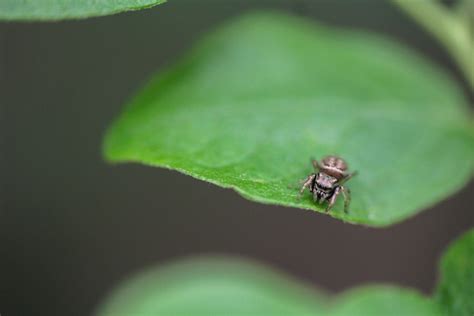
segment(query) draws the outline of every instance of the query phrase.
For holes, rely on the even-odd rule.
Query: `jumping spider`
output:
[[[342,158],[335,156],[326,156],[320,163],[316,160],[312,160],[313,166],[317,172],[310,174],[304,182],[300,192],[300,198],[304,191],[307,187],[313,195],[314,202],[321,204],[327,201],[326,212],[329,212],[334,205],[339,194],[342,193],[344,198],[344,212],[347,212],[351,198],[349,189],[343,186],[344,183],[357,174],[357,172],[347,173],[347,163]]]

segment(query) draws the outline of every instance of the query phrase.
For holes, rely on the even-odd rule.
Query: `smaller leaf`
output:
[[[22,20],[26,21],[33,20],[50,20],[77,19],[98,16],[108,15],[125,11],[137,10],[154,6],[165,2],[166,0],[71,0],[0,0],[0,20]]]
[[[97,316],[106,316],[207,315],[265,315],[358,316],[442,316],[474,316],[474,228],[450,247],[441,262],[441,280],[434,298],[428,298],[413,290],[383,285],[374,285],[357,288],[349,291],[324,304],[324,296],[285,276],[249,261],[232,258],[204,258],[188,260],[145,272],[126,282],[115,291],[98,310]]]
[[[137,277],[126,282],[113,293],[97,312],[97,316],[129,316],[136,315],[145,316],[168,315],[252,315],[281,316],[285,315],[338,316],[399,316],[440,316],[437,304],[413,290],[403,289],[386,286],[373,286],[358,288],[340,296],[330,304],[329,299],[324,305],[322,295],[307,288],[284,275],[280,274],[249,261],[227,258],[202,258],[182,262],[142,273]]]
[[[436,297],[441,305],[444,309],[446,315],[459,316],[470,316],[474,315],[474,229],[472,229],[461,237],[450,247],[441,260],[441,278],[436,293]]]
[[[337,302],[333,304],[334,308],[330,314],[332,316],[398,316],[402,315],[425,316],[430,316],[441,315],[439,308],[430,298],[425,297],[414,290],[404,289],[388,286],[378,286],[368,286],[349,291],[340,297]]]
[[[321,298],[313,292],[289,278],[250,262],[239,259],[209,258],[191,260],[145,272],[127,282],[117,290],[113,294],[99,310],[97,316],[124,316],[189,315],[224,315],[228,316],[237,315],[319,315],[322,309]]]

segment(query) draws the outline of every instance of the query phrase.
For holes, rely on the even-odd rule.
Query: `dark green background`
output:
[[[446,69],[468,91],[467,87],[441,47],[416,25],[388,2],[356,0],[351,1],[171,0],[166,4],[149,10],[87,20],[55,23],[0,23],[1,48],[0,123],[1,128],[0,281],[0,313],[5,316],[36,315],[87,315],[119,280],[147,266],[192,254],[219,253],[239,254],[262,260],[323,288],[333,291],[368,282],[389,282],[430,292],[436,280],[437,261],[443,249],[461,232],[474,225],[474,187],[472,183],[461,192],[431,209],[398,225],[382,230],[344,224],[327,216],[300,210],[261,205],[244,200],[232,191],[222,189],[170,171],[134,165],[108,166],[101,158],[101,141],[106,128],[132,94],[156,71],[173,62],[202,34],[229,18],[253,8],[284,10],[331,24],[385,34],[412,47]]]

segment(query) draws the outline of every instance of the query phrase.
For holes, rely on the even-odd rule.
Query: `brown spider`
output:
[[[347,212],[351,198],[349,189],[343,186],[344,183],[357,174],[357,172],[347,173],[347,163],[342,158],[335,156],[326,156],[320,163],[316,160],[312,160],[313,166],[317,172],[310,174],[304,182],[300,192],[300,198],[304,191],[307,187],[313,195],[314,202],[321,204],[327,201],[326,212],[329,212],[335,203],[339,194],[342,193],[344,198],[344,212]]]

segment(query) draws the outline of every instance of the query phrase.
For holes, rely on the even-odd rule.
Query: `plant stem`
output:
[[[473,4],[471,0],[464,0],[459,6],[460,9],[456,11],[443,6],[435,0],[394,0],[392,1],[414,18],[420,24],[441,42],[457,64],[469,83],[472,89],[474,89],[474,38],[470,33],[469,19],[470,13],[465,11],[474,9],[468,6]]]

